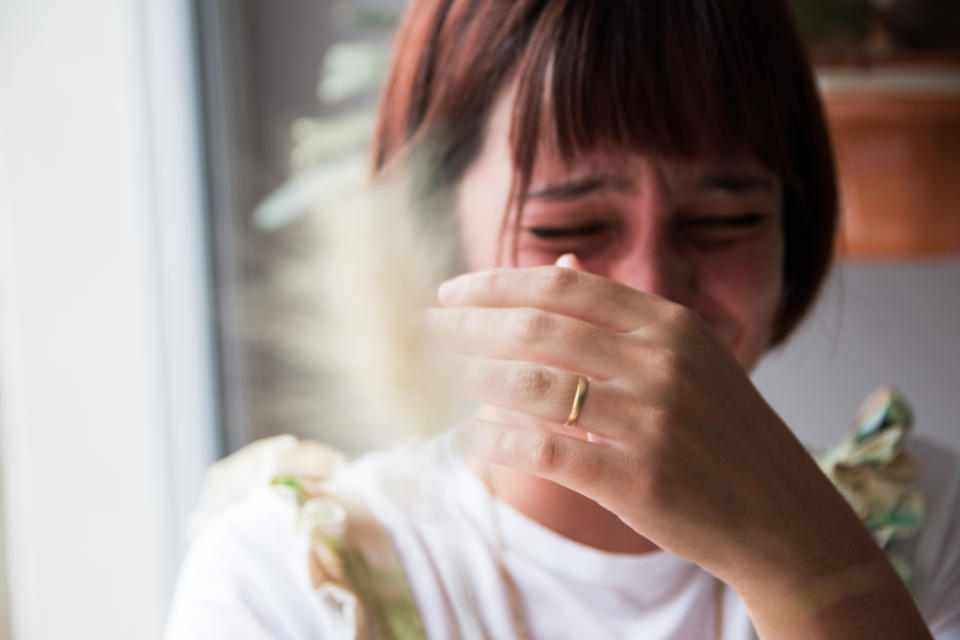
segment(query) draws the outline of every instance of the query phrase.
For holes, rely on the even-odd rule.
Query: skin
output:
[[[761,397],[746,375],[767,349],[782,290],[783,245],[779,179],[749,157],[679,160],[613,149],[597,150],[568,165],[542,152],[518,237],[518,268],[503,268],[499,230],[512,174],[507,136],[513,95],[509,89],[499,99],[489,119],[484,146],[460,183],[459,202],[465,257],[471,272],[444,284],[437,294],[442,307],[427,311],[426,320],[444,350],[464,394],[484,404],[476,418],[460,426],[458,437],[500,497],[533,519],[574,540],[611,552],[642,553],[662,548],[703,567],[740,593],[761,636],[770,638],[929,637],[908,593],[860,522],[787,427]],[[577,428],[564,427],[580,374],[591,380]]]

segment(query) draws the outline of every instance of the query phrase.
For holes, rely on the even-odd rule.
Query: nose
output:
[[[692,306],[696,289],[693,266],[669,233],[668,229],[649,229],[626,248],[621,255],[610,265],[608,277],[635,289],[659,296],[686,306]]]

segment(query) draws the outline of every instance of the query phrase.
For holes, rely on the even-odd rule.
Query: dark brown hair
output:
[[[750,153],[781,178],[783,185],[783,224],[785,241],[784,294],[773,331],[773,343],[783,341],[810,307],[830,264],[837,211],[835,174],[827,131],[809,63],[786,0],[412,0],[399,30],[372,150],[373,173],[380,174],[417,151],[427,148],[429,173],[420,184],[428,192],[454,186],[478,152],[495,97],[514,76],[518,79],[510,136],[515,175],[510,209],[504,219],[519,219],[540,145],[550,139],[566,161],[604,144],[671,157],[692,158],[714,153]]]

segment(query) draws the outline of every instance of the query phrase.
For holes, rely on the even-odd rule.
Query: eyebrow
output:
[[[773,180],[761,176],[737,173],[715,173],[704,176],[697,185],[697,190],[703,192],[707,191],[720,190],[736,193],[742,193],[748,191],[763,191],[772,192],[776,190]]]
[[[572,179],[547,185],[531,191],[528,195],[528,199],[538,199],[554,201],[563,201],[574,200],[595,193],[605,191],[615,191],[625,193],[632,193],[636,191],[636,185],[634,180],[625,176],[607,175],[593,175],[580,178]]]

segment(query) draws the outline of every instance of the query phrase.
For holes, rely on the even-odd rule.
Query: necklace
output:
[[[496,495],[487,465],[483,465],[480,477],[487,490],[488,497],[487,502],[493,530],[496,565],[499,573],[507,591],[509,608],[517,639],[522,640],[532,640],[522,611],[519,590],[506,566],[505,557],[505,545],[495,503]],[[724,583],[715,577],[713,583],[713,640],[722,640],[723,626],[723,603],[725,588]]]

